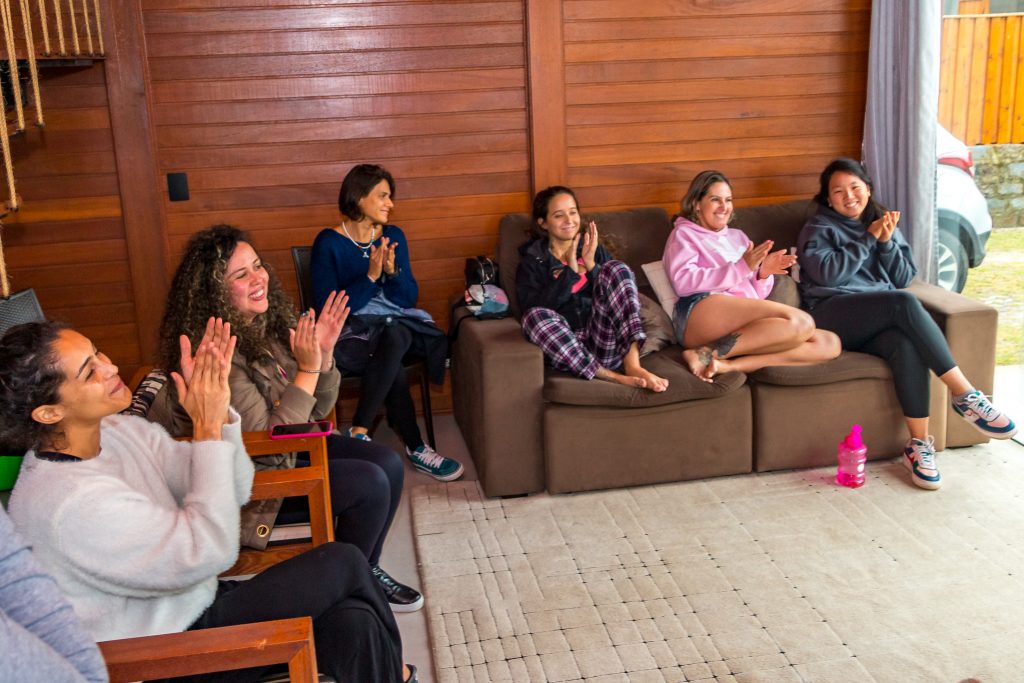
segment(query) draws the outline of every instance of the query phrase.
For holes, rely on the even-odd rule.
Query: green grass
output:
[[[1024,364],[1024,228],[996,229],[987,243],[987,256],[982,265],[970,271],[964,291],[965,295],[996,307],[999,311],[996,358],[997,365]]]

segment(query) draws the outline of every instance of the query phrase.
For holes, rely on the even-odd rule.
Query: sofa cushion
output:
[[[793,278],[787,275],[775,275],[774,280],[773,288],[768,296],[767,300],[791,306],[796,308],[800,308],[800,298],[797,285]]]
[[[664,392],[659,393],[600,380],[585,380],[546,367],[543,394],[545,401],[555,403],[586,406],[641,408],[667,405],[687,401],[718,397],[737,389],[745,383],[746,375],[737,371],[716,376],[712,384],[698,379],[682,365],[680,347],[674,345],[643,358],[642,365],[648,370],[669,380],[669,388]]]
[[[751,374],[752,379],[760,383],[789,386],[804,386],[829,384],[858,379],[891,379],[891,372],[887,363],[879,357],[863,353],[848,351],[843,351],[837,358],[825,362],[803,366],[773,366],[764,368]]]
[[[642,293],[639,296],[643,328],[647,336],[641,351],[642,357],[658,351],[675,342],[675,338],[671,319],[657,302]]]

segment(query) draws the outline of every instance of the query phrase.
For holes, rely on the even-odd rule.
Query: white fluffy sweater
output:
[[[177,442],[161,427],[141,418],[117,415],[102,420],[100,455],[90,460],[56,463],[27,454],[9,504],[10,517],[33,547],[37,560],[53,576],[94,638],[101,640],[183,631],[214,601],[218,574],[231,566],[238,556],[239,509],[250,497],[254,468],[243,446],[238,415],[232,410],[221,441]]]

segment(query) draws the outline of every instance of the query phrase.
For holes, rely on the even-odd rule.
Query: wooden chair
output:
[[[243,432],[242,439],[250,458],[277,454],[283,451],[309,453],[310,466],[289,469],[256,471],[250,500],[262,500],[302,496],[308,499],[310,518],[310,538],[271,545],[262,551],[243,547],[235,564],[221,575],[235,577],[255,574],[282,561],[300,554],[318,545],[334,540],[334,526],[330,498],[326,437],[307,437],[284,440],[271,440],[267,432]],[[130,383],[134,391],[153,368],[145,366],[136,371]]]
[[[428,444],[433,448],[436,446],[428,375],[425,362],[419,359],[405,358],[403,364],[410,380],[419,381],[421,392],[421,400]],[[314,307],[310,264],[311,247],[293,246],[291,250],[298,290],[301,310],[307,310]],[[361,386],[361,376],[342,376],[341,389],[358,391]],[[338,394],[337,413],[341,413],[341,393]],[[379,420],[374,421],[374,429]]]
[[[316,683],[318,679],[311,617],[296,618],[160,635],[101,642],[99,646],[107,665],[111,683],[117,683],[201,674],[277,664],[287,664],[290,681],[294,683]]]

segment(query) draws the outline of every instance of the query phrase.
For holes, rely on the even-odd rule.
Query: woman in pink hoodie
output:
[[[805,365],[834,358],[842,351],[838,337],[830,332],[816,329],[812,317],[801,309],[765,300],[772,289],[775,275],[783,274],[797,259],[783,250],[772,251],[773,244],[770,240],[755,246],[742,231],[727,227],[733,212],[731,184],[721,172],[703,171],[695,177],[681,203],[681,212],[668,239],[663,256],[664,269],[679,298],[674,310],[673,322],[678,340],[684,346],[683,360],[693,373],[708,382],[717,373],[735,370],[749,372],[771,365]]]

